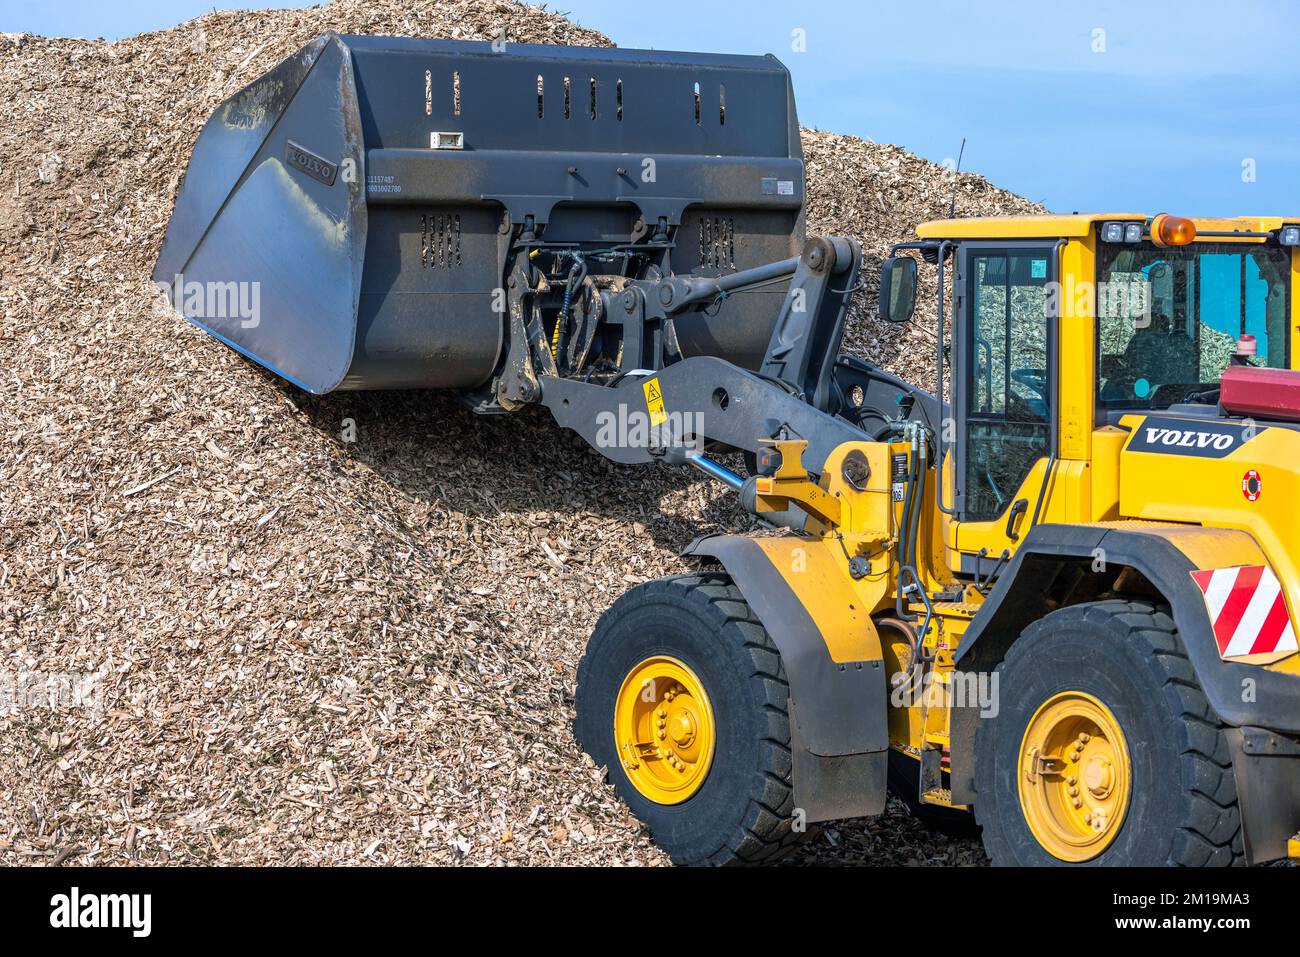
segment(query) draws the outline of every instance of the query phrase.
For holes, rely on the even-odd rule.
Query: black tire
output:
[[[1064,865],[1039,844],[1025,821],[1017,789],[1019,749],[1029,721],[1043,702],[1060,691],[1075,690],[1093,695],[1111,710],[1129,744],[1132,778],[1128,810],[1117,835],[1100,855],[1077,866],[1226,866],[1244,863],[1239,811],[1227,741],[1184,652],[1167,609],[1144,601],[1107,600],[1067,607],[1051,613],[1024,630],[998,667],[1000,708],[996,717],[981,719],[976,738],[976,817],[983,830],[984,847],[995,865]]]
[[[779,651],[730,578],[722,573],[707,572],[655,580],[628,591],[601,617],[577,669],[575,736],[582,748],[607,770],[607,778],[635,815],[649,827],[653,840],[677,864],[723,865],[768,862],[784,855],[811,834],[794,828],[787,682]],[[701,787],[683,803],[667,805],[648,800],[630,783],[619,757],[613,731],[614,700],[626,676],[639,663],[654,655],[667,655],[683,661],[701,679],[713,710],[717,738],[711,765]]]

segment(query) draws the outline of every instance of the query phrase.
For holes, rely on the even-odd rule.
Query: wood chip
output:
[[[123,492],[122,497],[130,497],[138,493],[146,490],[164,481],[181,470],[179,465],[169,471],[150,480],[133,487]]]

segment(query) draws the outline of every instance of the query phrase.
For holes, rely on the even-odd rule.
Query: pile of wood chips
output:
[[[750,527],[727,493],[682,473],[613,467],[539,413],[478,419],[442,393],[304,395],[162,308],[148,281],[187,159],[203,122],[221,100],[323,31],[493,39],[504,26],[513,41],[608,44],[610,40],[543,9],[499,0],[342,0],[318,9],[211,14],[172,29],[113,43],[0,35],[0,85],[11,92],[0,134],[0,803],[0,863],[662,863],[666,862],[570,736],[575,665],[596,618],[629,585],[682,569],[675,553],[699,532]],[[942,169],[896,148],[809,130],[810,230],[857,234],[875,261],[918,221],[945,214],[953,183]],[[832,827],[798,862],[965,863],[983,860],[976,842],[934,835],[894,802],[884,818]],[[858,319],[850,337],[856,351],[908,375],[932,353],[921,322],[903,337]],[[1033,208],[973,175],[956,179],[958,212],[970,214]]]

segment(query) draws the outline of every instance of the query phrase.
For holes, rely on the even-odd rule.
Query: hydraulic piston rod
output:
[[[738,474],[712,459],[697,451],[688,451],[685,456],[685,461],[706,475],[726,485],[738,493],[743,487],[745,480]]]

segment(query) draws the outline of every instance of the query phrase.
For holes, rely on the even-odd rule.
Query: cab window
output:
[[[1034,463],[1048,454],[1051,437],[1051,394],[1049,354],[1049,316],[1051,305],[1048,294],[1053,248],[969,251],[966,267],[971,332],[967,348],[965,456],[961,510],[964,520],[981,521],[995,519],[1006,510]]]
[[[1198,243],[1184,247],[1160,248],[1146,242],[1139,245],[1103,244],[1099,252],[1097,302],[1098,405],[1109,410],[1165,408],[1179,402],[1217,402],[1218,380],[1237,349],[1238,338],[1247,333],[1256,337],[1257,365],[1284,368],[1288,365],[1288,289],[1289,257],[1283,249],[1254,244],[1230,243]]]

